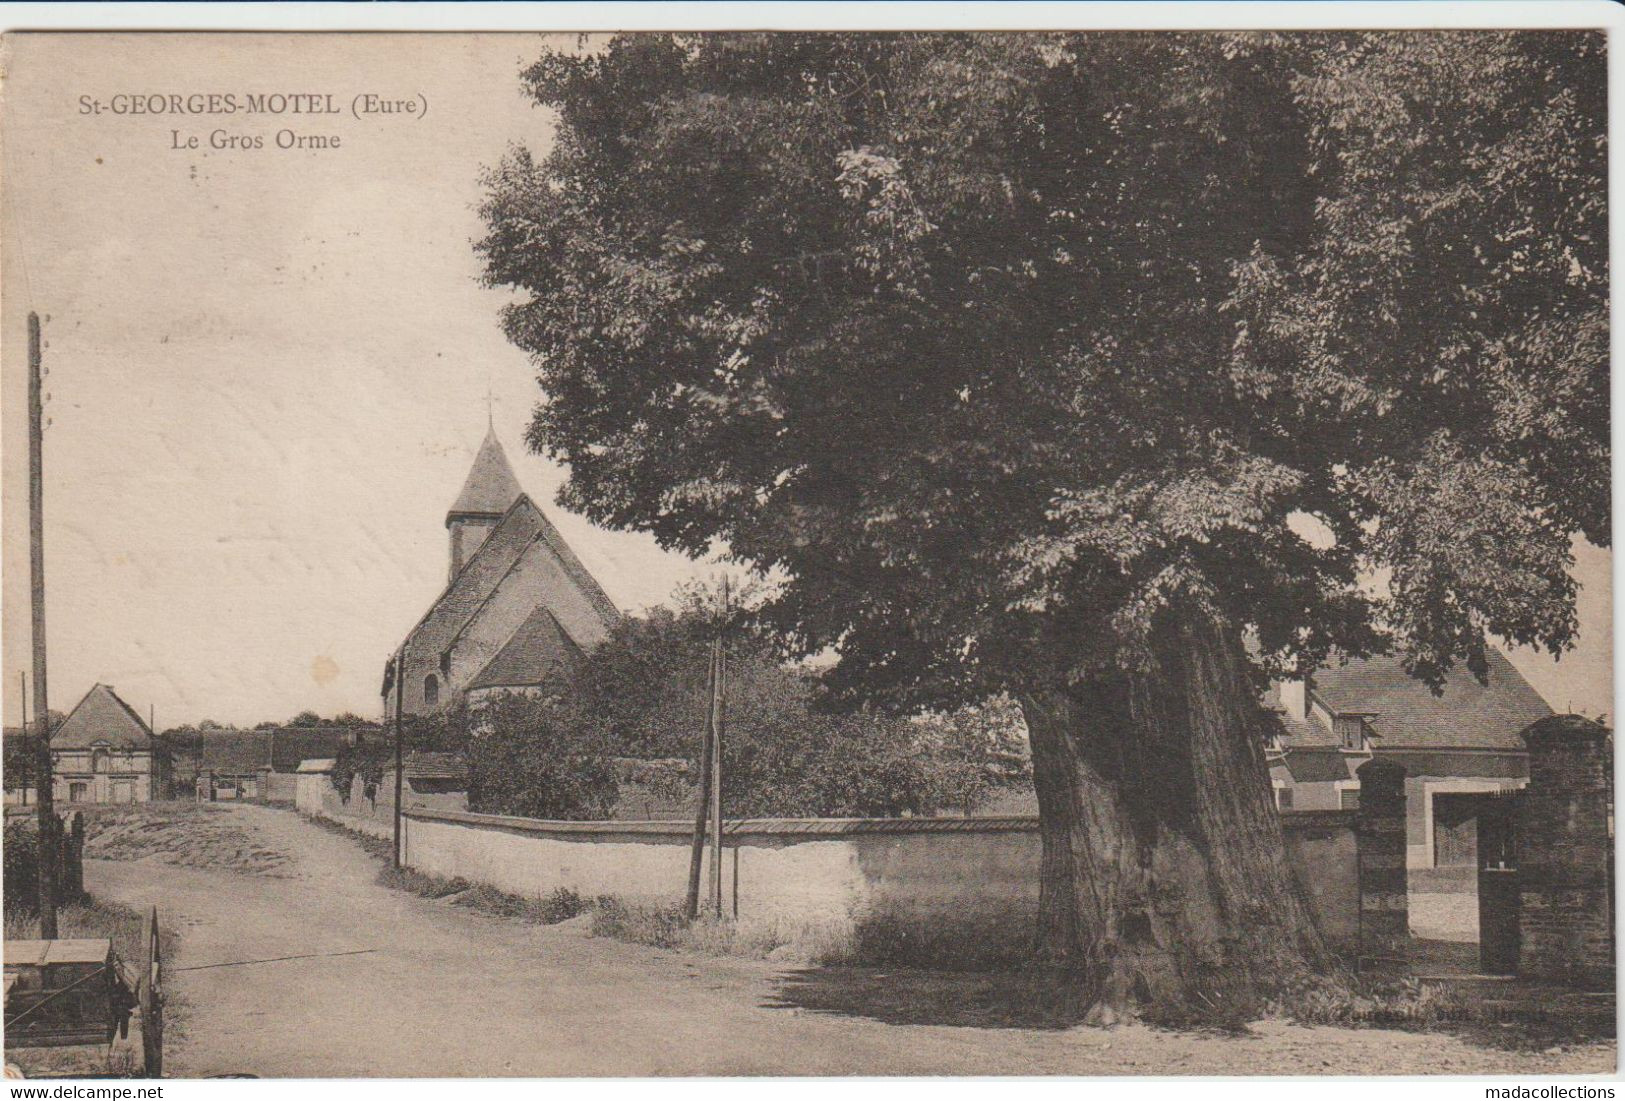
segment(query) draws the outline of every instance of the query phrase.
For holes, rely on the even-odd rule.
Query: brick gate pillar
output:
[[[1521,944],[1518,969],[1521,977],[1612,989],[1614,972],[1611,894],[1612,842],[1610,827],[1613,764],[1610,732],[1599,724],[1575,714],[1543,718],[1522,732],[1529,749],[1530,780],[1518,807],[1517,842]]]
[[[1360,909],[1360,956],[1362,960],[1393,960],[1405,957],[1409,940],[1406,821],[1405,767],[1389,759],[1374,758],[1357,769],[1360,791],[1356,823]]]

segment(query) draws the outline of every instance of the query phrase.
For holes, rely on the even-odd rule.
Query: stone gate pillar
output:
[[[1360,904],[1360,956],[1362,960],[1394,960],[1406,956],[1409,941],[1406,818],[1405,767],[1389,759],[1373,758],[1356,771],[1361,786],[1356,821]]]
[[[1517,838],[1521,944],[1518,971],[1523,978],[1613,989],[1612,840],[1610,829],[1613,766],[1611,733],[1598,723],[1573,714],[1542,719],[1522,732],[1529,749],[1530,780],[1518,807]]]

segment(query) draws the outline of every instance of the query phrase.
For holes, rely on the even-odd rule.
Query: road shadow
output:
[[[851,967],[822,967],[786,973],[778,978],[773,994],[762,1004],[767,1008],[792,1009],[864,1018],[892,1024],[918,1024],[981,1028],[1066,1029],[1082,1023],[1090,1006],[1078,983],[1031,971],[959,972]]]

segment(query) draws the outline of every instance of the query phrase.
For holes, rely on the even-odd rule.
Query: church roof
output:
[[[448,513],[448,525],[454,516],[473,514],[477,515],[500,516],[523,494],[506,454],[493,430],[489,430],[481,445],[459,495]]]
[[[581,655],[581,648],[570,638],[551,611],[544,606],[539,606],[469,684],[471,689],[530,686],[539,684],[559,665],[572,662]]]
[[[50,740],[54,749],[86,749],[101,741],[118,748],[151,749],[155,741],[146,723],[107,685],[96,683],[62,723]]]
[[[596,645],[619,615],[619,611],[535,504],[522,492],[407,638],[407,646],[418,653],[443,653],[479,614],[504,580],[527,553],[552,553],[585,602],[587,614],[565,613],[561,607],[559,623],[574,642],[584,650]]]

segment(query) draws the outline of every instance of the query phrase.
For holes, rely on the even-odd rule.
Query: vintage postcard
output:
[[[8,32],[1,48],[5,1065],[13,1077],[352,1078],[896,1075],[1596,1075],[1615,1071],[1608,15],[1594,22],[1570,27],[407,33]]]

